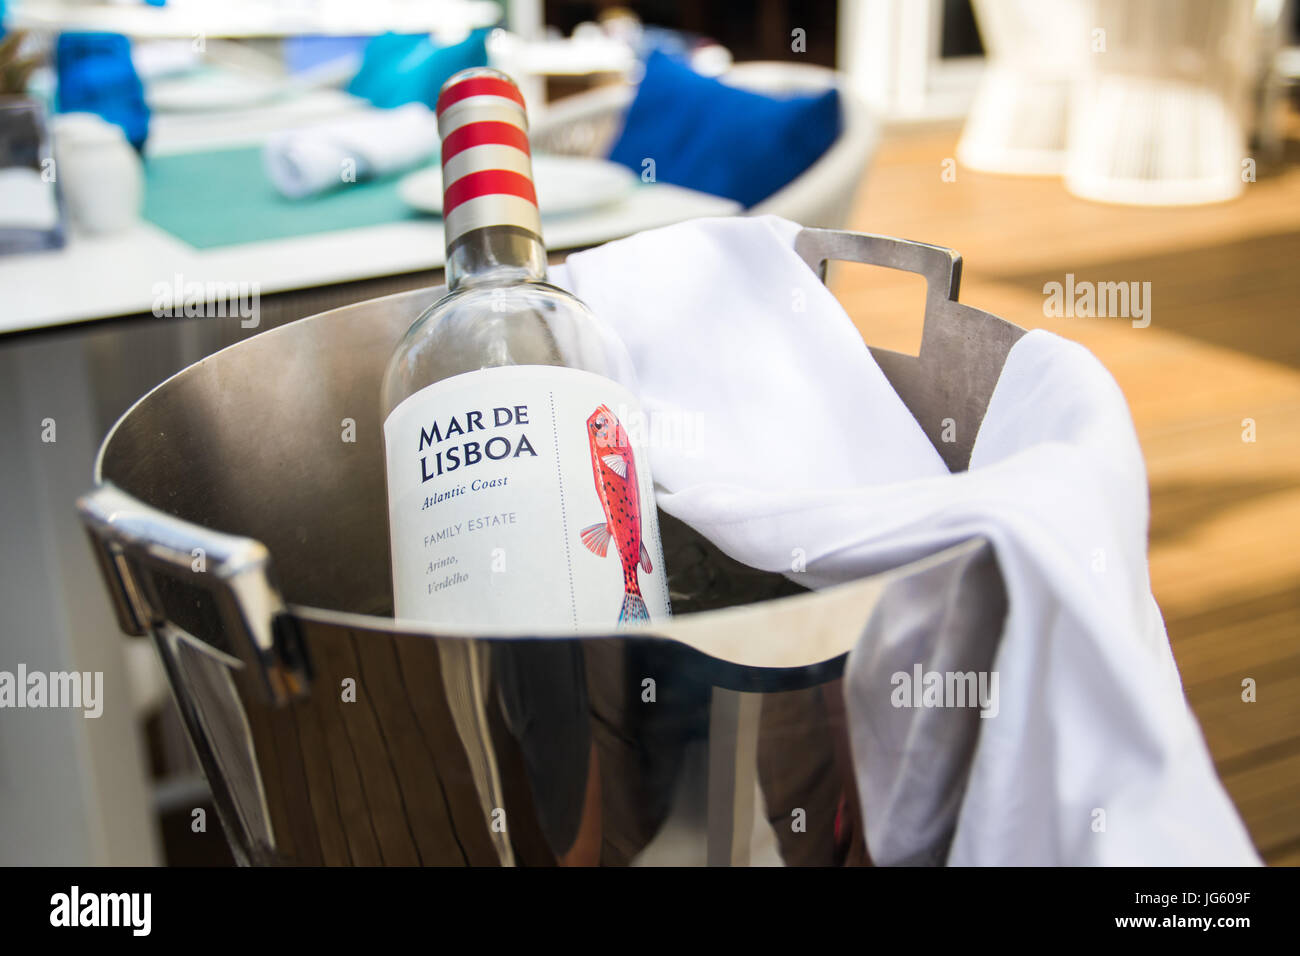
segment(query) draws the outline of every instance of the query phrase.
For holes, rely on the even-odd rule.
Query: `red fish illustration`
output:
[[[585,546],[596,555],[604,557],[612,538],[623,566],[625,591],[619,623],[637,623],[651,620],[639,587],[637,565],[648,574],[654,570],[641,533],[640,496],[634,457],[625,430],[607,406],[601,405],[588,417],[587,424],[595,485],[606,519],[581,530],[581,538]]]

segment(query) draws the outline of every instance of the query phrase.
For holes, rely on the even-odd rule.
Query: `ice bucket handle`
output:
[[[232,667],[247,668],[276,704],[305,695],[310,677],[307,657],[295,624],[271,575],[269,549],[254,539],[218,532],[151,508],[112,485],[103,484],[78,500],[77,506],[109,590],[123,632],[135,636],[161,632],[183,640]],[[177,625],[178,595],[188,605],[215,615],[223,647]]]
[[[920,242],[882,235],[805,227],[796,237],[795,250],[824,283],[827,261],[838,260],[875,265],[915,273],[924,277],[927,285],[926,318],[936,313],[938,304],[947,301],[956,302],[959,296],[962,262],[961,255],[951,249]]]

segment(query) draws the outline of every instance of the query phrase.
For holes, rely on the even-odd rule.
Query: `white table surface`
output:
[[[46,327],[75,321],[151,312],[157,283],[172,285],[176,274],[185,282],[255,283],[259,295],[441,267],[444,263],[443,221],[432,218],[198,251],[150,223],[140,223],[125,233],[110,237],[74,237],[63,250],[0,258],[0,333]],[[737,203],[665,184],[637,188],[627,201],[592,213],[544,220],[543,227],[549,250],[595,245],[612,238],[690,218],[732,215],[740,210]]]
[[[157,283],[173,285],[178,274],[183,283],[254,283],[259,295],[438,268],[444,264],[443,220],[431,217],[369,227],[200,250],[143,220],[125,233],[100,238],[72,233],[62,250],[0,257],[0,334],[87,320],[152,312]],[[582,247],[690,218],[735,215],[741,207],[732,201],[660,183],[640,186],[625,201],[586,213],[543,219],[544,238],[551,251]],[[151,131],[150,152],[165,153],[261,141],[269,131],[297,122],[329,118],[360,108],[357,100],[328,90],[246,114],[160,116]]]

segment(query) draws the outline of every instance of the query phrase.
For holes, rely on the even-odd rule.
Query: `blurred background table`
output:
[[[138,4],[92,4],[70,0],[10,0],[6,22],[14,29],[40,29],[119,33],[140,38],[319,36],[354,36],[391,31],[403,33],[442,31],[466,31],[498,23],[502,7],[492,0],[422,0],[418,3],[401,0],[303,0],[299,2],[270,4],[253,0],[224,0],[216,4],[198,0],[170,0],[166,5]]]

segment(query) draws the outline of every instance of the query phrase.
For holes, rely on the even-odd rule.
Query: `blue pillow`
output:
[[[653,159],[656,180],[732,199],[749,208],[778,191],[808,169],[835,142],[842,129],[838,90],[831,88],[821,93],[774,96],[736,88],[700,75],[659,51],[647,60],[644,78],[625,117],[623,129],[608,158],[642,174],[645,159]]]
[[[283,61],[288,74],[296,74],[348,56],[362,55],[373,37],[361,36],[336,36],[303,35],[284,37],[281,46]]]
[[[349,85],[348,91],[382,108],[395,108],[411,102],[422,102],[433,108],[443,82],[462,69],[487,65],[486,37],[488,29],[474,30],[462,43],[444,47],[436,46],[427,34],[407,35],[389,33],[373,38],[366,47],[361,67]]]
[[[92,112],[122,128],[129,142],[139,151],[147,138],[150,115],[144,96],[143,86],[132,62],[130,42],[125,36],[105,33],[67,32],[59,35],[55,50],[57,84],[56,99],[58,112]]]

